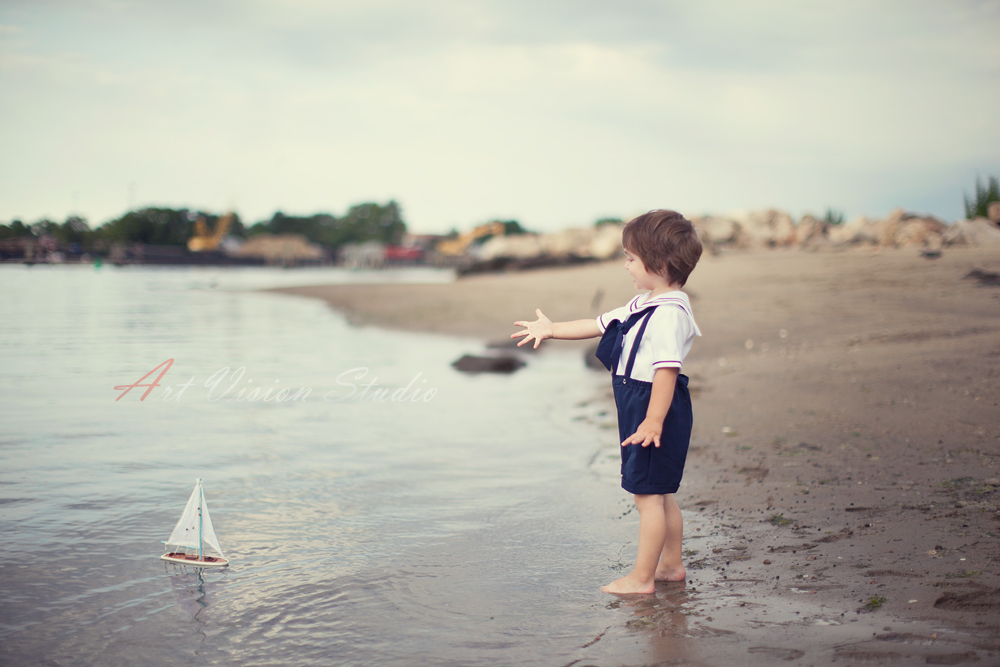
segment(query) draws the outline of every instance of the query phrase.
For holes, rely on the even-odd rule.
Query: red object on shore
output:
[[[416,246],[393,246],[389,245],[384,247],[384,259],[390,261],[418,261],[422,259],[424,250]]]

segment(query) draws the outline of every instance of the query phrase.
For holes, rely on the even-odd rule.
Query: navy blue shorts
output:
[[[651,443],[647,448],[637,444],[620,447],[622,460],[621,471],[623,489],[634,494],[671,494],[677,492],[682,476],[691,434],[693,419],[687,376],[679,373],[675,387],[672,402],[664,421],[660,448]],[[640,381],[615,375],[612,380],[618,415],[620,443],[633,434],[645,419],[651,393],[652,383]]]

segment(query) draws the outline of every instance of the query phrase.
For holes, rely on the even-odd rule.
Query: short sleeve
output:
[[[596,320],[599,328],[602,334],[606,331],[607,326],[614,320],[624,321],[627,320],[631,313],[627,304],[626,305],[607,312],[599,316]]]
[[[653,335],[650,339],[652,346],[652,366],[654,370],[661,368],[682,368],[684,357],[695,334],[691,319],[682,308],[674,306],[659,307],[651,317],[649,329],[653,331]]]

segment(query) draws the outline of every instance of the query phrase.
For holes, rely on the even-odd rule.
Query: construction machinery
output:
[[[440,255],[450,257],[457,257],[465,254],[469,246],[477,240],[493,236],[501,236],[505,234],[505,226],[503,222],[496,221],[478,226],[471,231],[460,235],[453,239],[445,239],[438,242],[435,248]]]
[[[217,251],[221,242],[226,236],[235,217],[231,211],[217,220],[214,230],[210,232],[204,216],[199,216],[195,223],[195,233],[187,241],[188,250],[192,252]]]

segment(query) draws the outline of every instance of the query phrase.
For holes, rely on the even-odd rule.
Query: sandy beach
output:
[[[679,505],[693,517],[685,536],[689,585],[723,589],[751,601],[770,596],[773,604],[819,605],[841,610],[845,627],[852,616],[872,630],[864,640],[827,629],[831,638],[815,665],[833,661],[927,660],[930,664],[958,664],[1000,653],[1000,402],[1000,289],[964,277],[973,269],[1000,272],[1000,255],[990,250],[951,249],[932,260],[913,250],[858,249],[839,252],[771,251],[705,256],[687,285],[702,332],[685,364],[695,399],[695,428]],[[468,277],[442,285],[353,285],[286,288],[277,291],[323,299],[358,324],[477,337],[486,342],[507,340],[518,319],[532,319],[536,307],[554,320],[591,317],[624,303],[635,294],[620,261],[565,268]],[[709,625],[752,642],[763,641],[750,611],[722,610]],[[782,648],[761,644],[760,657],[800,657],[814,635],[802,632],[782,639]],[[595,426],[608,428],[610,389],[584,408]],[[671,632],[653,608],[640,611],[653,635]],[[596,457],[594,466],[614,475],[615,443],[610,435],[606,456]],[[573,344],[547,340],[542,347]]]

